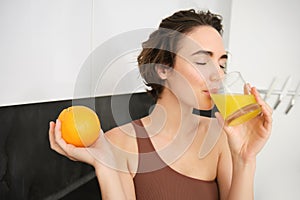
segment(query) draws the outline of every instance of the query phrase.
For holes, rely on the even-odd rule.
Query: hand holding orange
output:
[[[60,113],[58,118],[61,122],[61,128],[62,138],[68,143],[78,147],[86,147],[92,145],[96,141],[99,136],[101,128],[100,121],[96,113],[91,109],[85,106],[72,106],[65,109]]]

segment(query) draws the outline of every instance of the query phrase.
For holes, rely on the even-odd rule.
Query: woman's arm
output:
[[[256,164],[256,156],[264,146],[270,136],[272,125],[272,110],[261,98],[255,88],[251,88],[251,92],[255,97],[262,110],[262,114],[259,116],[239,126],[229,126],[225,125],[222,117],[217,112],[216,116],[221,124],[224,125],[223,130],[225,131],[228,142],[223,142],[224,146],[220,155],[218,169],[218,180],[220,183],[221,198],[231,200],[240,199],[247,200],[254,199],[254,179]]]
[[[122,172],[118,172],[118,171],[106,166],[102,165],[98,165],[95,169],[97,178],[100,186],[102,197],[103,200],[116,200],[114,199],[123,200],[135,200],[135,194],[133,182],[131,175],[128,173]]]
[[[233,157],[232,161],[233,165],[233,169],[231,187],[230,192],[228,198],[233,200],[236,199],[253,200],[254,198],[254,179],[256,164],[255,159],[251,162],[245,163],[238,158],[239,157],[235,158]]]
[[[62,139],[61,134],[61,125],[59,120],[57,120],[56,123],[50,121],[49,128],[49,135],[50,147],[54,150],[60,154],[65,156],[74,161],[78,161],[87,163],[95,168],[96,175],[101,189],[102,199],[108,200],[121,199],[135,199],[133,180],[131,175],[124,167],[122,171],[120,171],[116,164],[117,163],[127,165],[126,159],[118,161],[114,155],[113,151],[110,150],[111,145],[106,138],[105,134],[101,134],[95,143],[89,147],[85,148],[80,147],[76,147],[70,144],[68,144]]]
[[[118,199],[135,200],[136,198],[133,180],[133,177],[129,169],[129,162],[131,153],[127,153],[132,151],[132,149],[128,149],[127,144],[131,147],[135,145],[131,143],[136,140],[130,137],[126,134],[124,134],[121,128],[115,128],[103,134],[105,136],[102,140],[102,146],[109,146],[105,148],[110,150],[104,154],[107,156],[101,158],[101,160],[96,160],[96,162],[93,166],[95,167],[96,174],[98,181],[101,186],[102,199],[106,200],[107,199]]]
[[[254,183],[255,165],[256,165],[255,161],[251,162],[247,164],[242,161],[240,161],[238,157],[233,157],[227,144],[226,146],[227,141],[225,141],[222,151],[219,158],[218,170],[217,177],[220,193],[221,200],[238,199],[254,199]]]

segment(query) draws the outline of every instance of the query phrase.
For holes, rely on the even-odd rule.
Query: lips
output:
[[[208,96],[210,96],[210,92],[207,90],[203,90],[202,93]]]

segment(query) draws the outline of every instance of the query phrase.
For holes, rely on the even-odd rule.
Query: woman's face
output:
[[[166,86],[176,95],[180,102],[184,103],[199,109],[208,110],[212,108],[213,104],[208,90],[207,84],[225,73],[223,69],[227,60],[227,55],[224,48],[221,35],[213,28],[209,26],[200,26],[195,28],[187,34],[185,38],[180,41],[178,51],[176,56],[173,70],[168,77]]]

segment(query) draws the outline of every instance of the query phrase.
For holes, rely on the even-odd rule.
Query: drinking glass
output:
[[[261,107],[256,101],[255,97],[250,93],[250,89],[243,78],[240,72],[235,71],[228,73],[221,77],[216,79],[209,84],[209,90],[211,97],[224,119],[226,124],[232,126],[239,125],[245,122],[258,116],[261,112]]]

